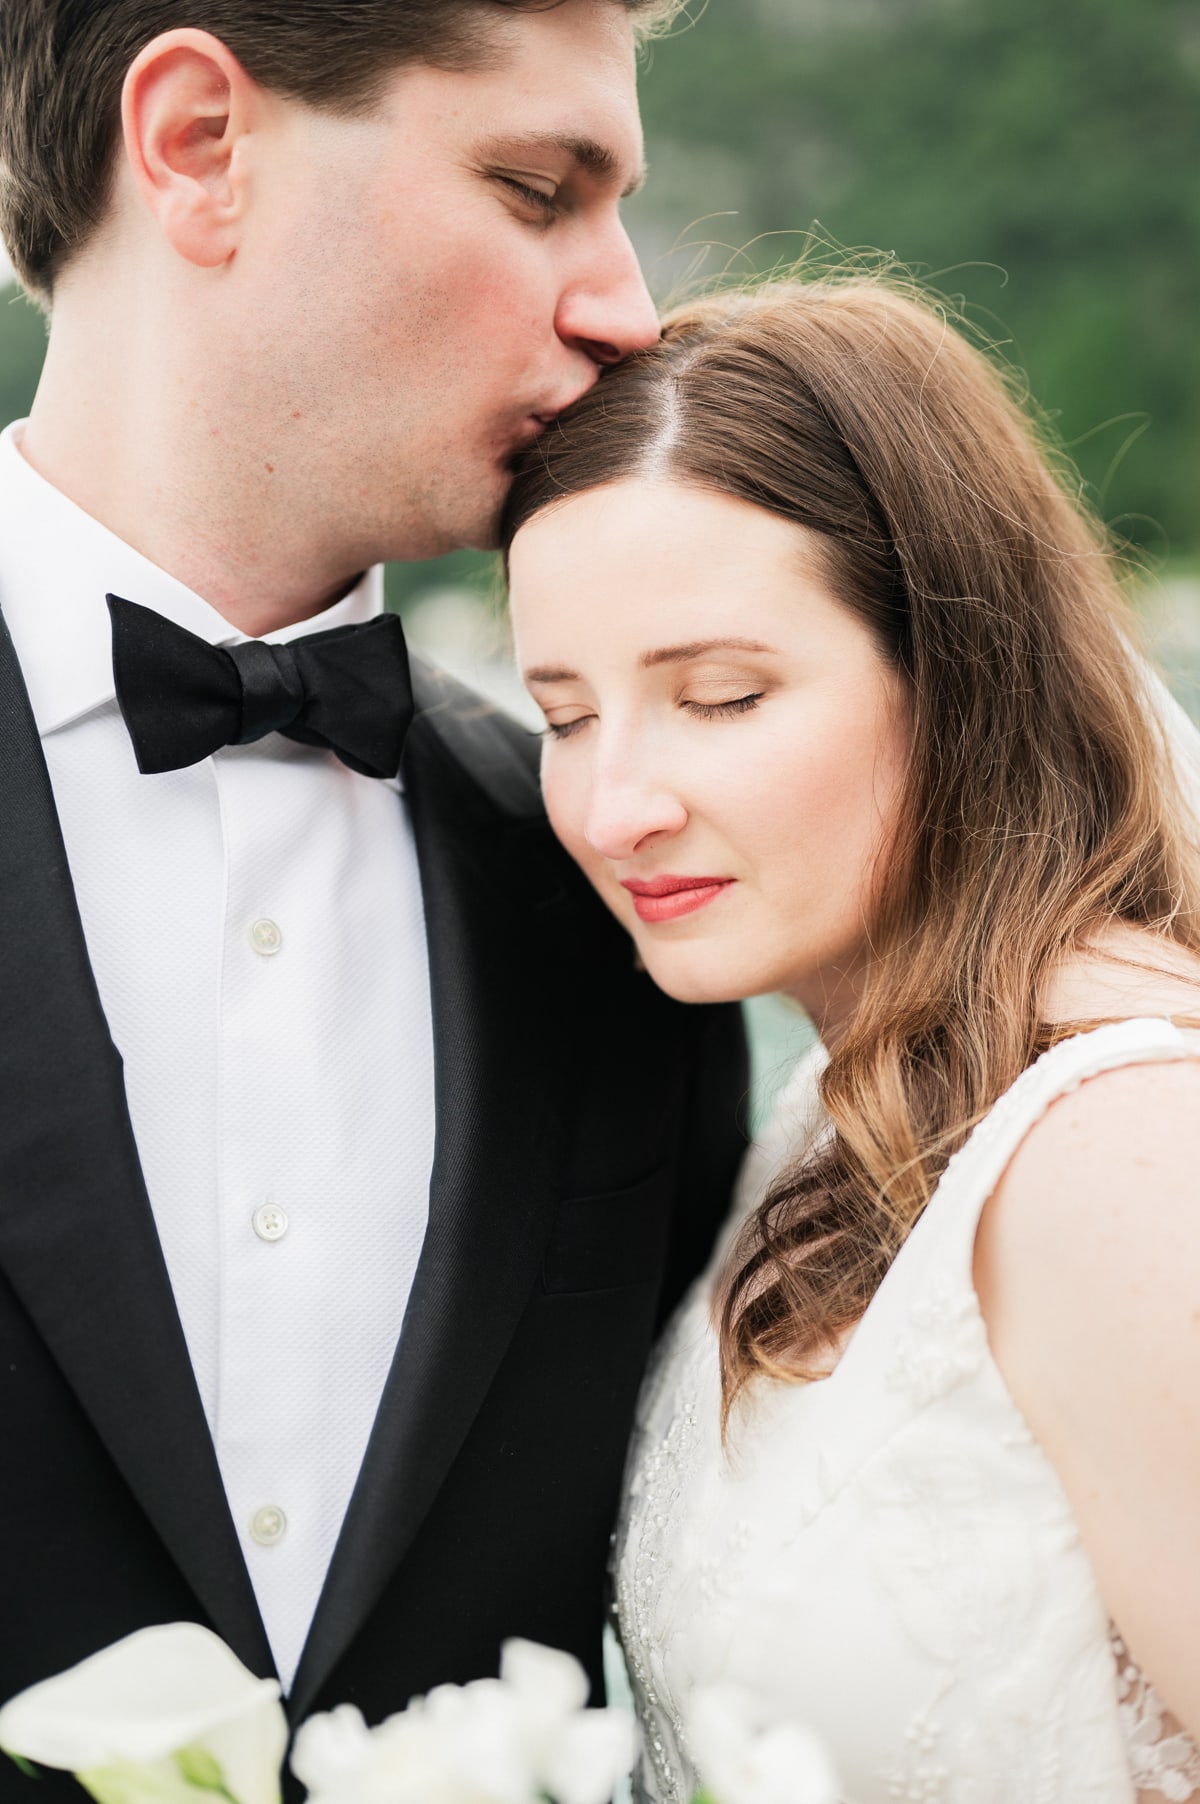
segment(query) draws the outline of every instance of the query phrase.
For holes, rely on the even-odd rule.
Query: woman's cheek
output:
[[[541,773],[541,787],[543,800],[550,823],[557,837],[566,845],[571,845],[572,837],[570,811],[567,799],[567,787],[563,780],[561,769],[553,742],[547,742],[543,750]]]
[[[556,745],[551,742],[544,751],[541,778],[543,799],[552,829],[567,851],[594,877],[600,860],[585,839],[587,795],[581,760],[576,758],[571,765],[562,755],[567,743]]]

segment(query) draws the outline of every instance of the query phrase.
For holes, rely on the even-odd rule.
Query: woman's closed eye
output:
[[[570,719],[553,721],[548,718],[542,736],[560,740],[568,738],[595,716],[585,714]]]
[[[760,691],[717,701],[703,701],[690,697],[680,698],[678,706],[694,718],[708,720],[744,714],[756,709],[766,691]],[[560,740],[571,737],[590,720],[597,717],[591,713],[585,713],[569,718],[547,719],[544,736]]]
[[[698,718],[709,719],[746,713],[755,709],[764,696],[765,690],[725,700],[713,702],[704,702],[694,699],[684,699],[680,705]]]

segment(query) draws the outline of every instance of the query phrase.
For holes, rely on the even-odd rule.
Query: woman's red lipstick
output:
[[[649,881],[622,880],[622,884],[633,896],[635,910],[640,920],[649,923],[671,921],[695,912],[712,901],[735,880],[708,876],[678,876],[664,875]]]

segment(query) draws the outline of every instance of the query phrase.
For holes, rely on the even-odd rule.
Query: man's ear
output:
[[[122,94],[122,123],[125,152],[137,192],[178,254],[196,266],[214,268],[228,261],[235,249],[247,198],[243,150],[260,90],[219,38],[190,27],[161,33],[142,49],[127,71]]]

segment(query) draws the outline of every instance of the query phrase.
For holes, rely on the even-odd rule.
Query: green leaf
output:
[[[179,1750],[175,1756],[176,1763],[185,1781],[197,1789],[226,1797],[230,1796],[226,1787],[223,1769],[209,1750],[199,1745]]]
[[[34,1765],[23,1757],[14,1753],[8,1753],[8,1757],[27,1778],[39,1779],[41,1775]]]
[[[77,1772],[75,1776],[98,1804],[199,1804],[198,1795],[222,1800],[222,1804],[239,1804],[226,1786],[222,1769],[202,1747],[196,1746],[164,1759],[147,1763],[119,1760],[106,1768]]]

